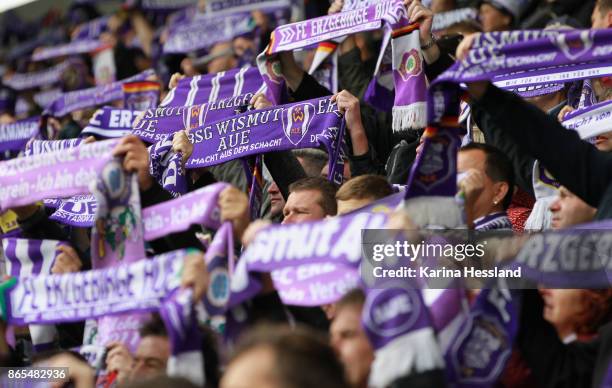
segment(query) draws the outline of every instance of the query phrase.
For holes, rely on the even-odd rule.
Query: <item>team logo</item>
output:
[[[157,104],[158,100],[156,93],[136,93],[129,96],[126,101],[126,109],[141,111],[151,109],[155,109]]]
[[[402,79],[405,81],[412,77],[417,76],[422,72],[422,68],[421,59],[419,53],[416,49],[412,49],[407,52],[403,54],[401,62],[398,71]]]
[[[297,145],[304,137],[308,131],[311,120],[314,115],[315,109],[314,105],[307,103],[296,105],[287,108],[283,113],[283,128],[286,136],[292,144]]]
[[[455,369],[458,375],[458,380],[464,383],[493,383],[502,370],[506,360],[510,356],[511,348],[504,330],[497,320],[482,315],[476,317],[467,324],[460,333],[457,341],[452,347],[452,356]]]
[[[571,38],[568,34],[559,34],[555,37],[551,38],[553,42],[564,54],[569,60],[575,60],[588,52],[592,48],[593,44],[589,29],[584,31],[581,31],[579,35],[572,34]]]
[[[369,291],[374,295],[369,295],[364,308],[366,312],[364,324],[369,331],[378,336],[385,338],[391,338],[415,328],[415,325],[421,313],[421,301],[416,291],[412,289],[392,288],[387,288]]]
[[[219,267],[212,270],[210,276],[210,286],[207,293],[207,297],[209,302],[214,306],[218,308],[225,307],[229,300],[230,294],[230,288],[228,270],[222,267]]]
[[[276,60],[269,60],[265,62],[266,70],[266,74],[270,80],[272,82],[276,84],[280,84],[282,80],[282,70],[280,61]]]

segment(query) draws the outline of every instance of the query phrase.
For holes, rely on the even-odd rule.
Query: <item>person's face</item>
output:
[[[595,146],[598,150],[606,152],[611,152],[612,150],[612,132],[607,132],[596,136],[595,141]]]
[[[134,368],[132,372],[132,378],[149,378],[166,372],[166,365],[171,353],[170,350],[170,344],[167,337],[157,336],[152,335],[144,337],[140,340],[134,359],[135,361]]]
[[[484,176],[483,189],[476,200],[474,201],[472,213],[475,218],[485,216],[495,211],[496,206],[493,202],[501,203],[504,196],[500,195],[501,183],[493,182],[490,177],[486,174],[486,154],[480,150],[469,150],[467,151],[459,151],[458,156],[457,173],[464,173],[471,169],[475,169],[483,173]]]
[[[554,326],[561,337],[564,337],[574,332],[578,321],[578,317],[584,310],[584,290],[580,289],[539,289],[540,293],[544,301],[543,317]]]
[[[213,59],[207,64],[207,73],[212,74],[217,73],[222,71],[226,71],[236,67],[237,63],[232,53],[227,55],[223,55]],[[232,43],[231,42],[227,43],[220,43],[214,46],[213,47],[210,52],[210,55],[214,55],[226,51],[232,47]]]
[[[273,350],[264,346],[259,346],[242,354],[228,365],[220,383],[220,388],[246,388],[250,387],[273,388],[279,388],[282,386],[275,377],[274,370],[277,366],[275,360]]]
[[[283,210],[284,218],[282,224],[298,223],[303,222],[319,220],[324,219],[326,215],[320,204],[321,194],[318,190],[299,190],[291,193],[288,198]]]
[[[605,12],[601,12],[600,9],[599,4],[597,3],[592,13],[591,20],[593,29],[603,29],[607,28],[612,27],[612,12],[609,11]]]
[[[559,190],[559,195],[551,204],[549,208],[552,213],[552,218],[551,225],[552,229],[560,229],[592,221],[595,215],[596,209],[591,207],[578,197],[572,193],[566,188],[562,186]]]
[[[511,24],[511,17],[505,14],[496,8],[491,5],[487,3],[483,3],[479,9],[479,17],[483,32],[503,31],[508,30]]]
[[[374,354],[370,343],[361,325],[361,308],[358,306],[345,306],[336,311],[335,317],[331,324],[330,329],[331,343],[345,369],[345,373],[348,381],[353,387],[366,386],[372,363],[374,359]]]
[[[283,207],[285,206],[285,202],[280,192],[278,187],[274,181],[272,181],[267,190],[267,192],[271,202],[271,216],[274,217],[280,215],[283,211]]]
[[[375,200],[372,198],[366,198],[364,199],[355,199],[341,200],[337,200],[337,215],[342,215],[371,204]]]

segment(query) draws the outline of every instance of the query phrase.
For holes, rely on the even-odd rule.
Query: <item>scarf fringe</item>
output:
[[[426,102],[416,102],[406,106],[394,106],[392,110],[393,119],[392,124],[392,128],[394,132],[399,132],[411,129],[418,129],[426,127],[427,121],[427,107]]]

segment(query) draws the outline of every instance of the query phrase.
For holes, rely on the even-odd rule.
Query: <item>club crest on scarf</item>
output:
[[[400,75],[403,80],[406,81],[412,77],[418,76],[422,71],[422,65],[421,61],[420,54],[416,49],[412,49],[403,54],[400,67],[397,71]]]
[[[431,128],[427,128],[426,136],[431,137],[428,149],[424,151],[423,158],[414,183],[428,189],[435,187],[438,183],[446,181],[448,177],[455,169],[453,165],[455,163],[452,157],[453,148],[455,145],[453,139],[450,138],[450,134],[445,131],[437,131]]]
[[[273,61],[266,61],[266,73],[262,75],[269,77],[270,81],[276,84],[281,84],[282,80],[282,70],[280,61],[275,60]]]
[[[207,293],[208,300],[214,307],[221,308],[225,307],[230,298],[229,276],[227,268],[221,267],[217,267],[210,272],[210,286]],[[216,256],[213,260],[219,260]]]
[[[309,103],[303,103],[305,104],[294,105],[286,108],[283,114],[283,127],[286,137],[292,144],[297,145],[304,137],[308,131],[310,123],[315,111],[315,106]]]
[[[563,53],[566,57],[572,60],[576,60],[577,59],[586,53],[589,52],[593,45],[593,40],[588,29],[580,33],[579,35],[570,37],[565,34],[561,34],[550,38],[553,42]]]
[[[372,298],[368,297],[364,312],[365,312],[363,322],[370,331],[383,338],[390,338],[408,330],[415,324],[421,313],[420,308],[421,304],[419,300],[418,290],[394,288],[389,289],[375,290],[370,291],[375,295]]]
[[[482,315],[476,317],[468,324],[463,329],[457,338],[460,339],[456,343],[457,348],[453,350],[452,354],[454,359],[452,361],[455,365],[458,374],[457,379],[463,383],[477,383],[492,380],[499,374],[511,352],[511,347],[508,340],[506,330],[494,317]]]
[[[105,193],[108,202],[102,206],[100,198],[105,196],[96,195],[99,204],[99,208],[105,207],[108,212],[100,221],[98,225],[102,240],[106,242],[114,252],[118,252],[117,259],[122,260],[125,253],[125,244],[127,239],[131,237],[139,221],[136,217],[134,210],[130,204],[131,191],[127,175],[123,173],[121,164],[117,161],[111,161],[103,170],[99,181],[96,187],[98,193]],[[100,257],[106,256],[102,253]]]

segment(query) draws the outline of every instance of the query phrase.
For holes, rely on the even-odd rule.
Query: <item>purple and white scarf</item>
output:
[[[289,0],[210,0],[206,2],[206,11],[212,13],[216,16],[230,12],[235,12],[270,11],[280,9],[290,8],[293,2]]]
[[[440,13],[435,13],[432,25],[432,32],[438,32],[454,25],[455,24],[463,22],[477,22],[478,12],[475,8],[460,8],[449,11]]]
[[[44,90],[36,93],[33,95],[33,99],[36,104],[43,110],[47,109],[49,105],[50,105],[58,98],[62,95],[62,88],[54,88],[52,89]]]
[[[205,378],[203,365],[204,363],[202,351],[202,334],[198,326],[197,316],[191,289],[176,289],[164,298],[164,302],[160,306],[159,313],[165,325],[171,345],[171,353],[167,365],[167,374],[171,376],[184,377],[198,386],[204,386]]]
[[[200,17],[192,23],[185,25],[180,25],[171,30],[167,39],[163,47],[163,53],[168,54],[186,53],[208,48],[217,43],[230,41],[235,37],[249,33],[253,31],[255,27],[255,23],[248,13],[227,14],[221,18],[213,14]]]
[[[58,254],[57,250],[59,246],[68,245],[64,242],[52,240],[36,240],[16,238],[2,238],[2,245],[7,275],[17,278],[22,278],[41,275],[51,274],[51,270]],[[44,351],[51,347],[54,343],[57,332],[54,326],[50,325],[29,325],[32,342],[36,351]]]
[[[155,74],[153,70],[149,69],[131,77],[105,85],[64,93],[57,99],[45,110],[45,114],[57,117],[60,117],[74,111],[108,103],[115,100],[121,100],[123,97],[123,91],[122,87],[123,83],[143,80]]]
[[[368,289],[362,315],[362,324],[369,339],[375,350],[375,358],[370,371],[368,385],[374,387],[383,387],[391,385],[393,381],[410,374],[444,368],[444,363],[428,311],[419,288],[415,285],[406,284],[404,288]]]
[[[6,209],[31,203],[48,198],[68,197],[73,195],[89,193],[90,183],[95,180],[109,161],[113,158],[112,153],[117,141],[109,140],[53,152],[16,158],[0,163],[0,209]]]
[[[139,7],[145,10],[162,11],[166,11],[170,10],[179,9],[196,4],[198,0],[143,0],[139,2]],[[126,0],[127,3],[133,2],[135,0]]]
[[[176,88],[170,90],[168,94],[160,104],[160,107],[181,106],[189,106],[199,104],[216,102],[217,100],[226,99],[248,94],[254,94],[261,88],[263,81],[261,76],[257,68],[251,67],[243,67],[212,74],[195,76],[181,79],[178,83]]]
[[[80,137],[84,138],[92,135],[101,138],[119,138],[130,134],[138,116],[143,112],[126,109],[122,109],[106,106],[97,110],[92,116],[87,125],[81,132]]]
[[[53,85],[60,81],[63,73],[72,63],[69,61],[65,61],[54,66],[37,72],[19,73],[14,74],[8,79],[4,83],[14,89],[20,91]]]
[[[40,61],[65,56],[79,54],[89,53],[101,48],[105,45],[97,40],[78,40],[66,44],[39,48],[35,50],[31,57],[32,61]]]
[[[97,203],[95,197],[92,195],[78,195],[65,199],[59,199],[54,213],[48,218],[50,219],[74,227],[90,227],[94,226],[97,209]],[[45,200],[45,205],[50,208],[52,204]]]
[[[512,225],[506,213],[507,212],[497,212],[479,218],[474,221],[474,229],[478,231],[505,230],[512,230]]]
[[[0,153],[8,150],[15,151],[22,150],[30,139],[39,133],[39,117],[35,117],[21,120],[8,124],[0,125]]]
[[[61,275],[44,275],[21,278],[13,278],[3,285],[3,317],[11,324],[47,324],[78,321],[133,312],[148,312],[158,310],[165,297],[180,286],[180,275],[183,265],[183,258],[188,254],[188,250],[177,250],[146,260],[140,260],[111,267]]]
[[[401,1],[392,0],[378,3],[365,7],[282,26],[275,29],[272,34],[270,43],[266,50],[258,56],[257,63],[267,87],[267,96],[274,103],[279,103],[284,82],[279,69],[279,61],[269,59],[275,54],[309,46],[353,33],[373,30],[385,26],[388,36],[393,35],[392,46],[393,81],[397,90],[394,102],[394,129],[419,128],[425,126],[425,104],[426,88],[418,37],[418,25],[408,25],[406,11]]]
[[[216,183],[188,193],[172,200],[168,201],[146,208],[142,210],[145,241],[150,241],[166,235],[186,230],[192,225],[201,225],[208,228],[217,229],[221,226],[220,211],[217,204],[219,193],[230,185],[223,183]]]
[[[140,81],[136,82],[127,82],[123,84],[124,102],[124,108],[138,111],[142,111],[156,108],[158,104],[161,87],[158,82],[150,81]]]
[[[47,140],[31,139],[25,146],[24,152],[24,156],[36,155],[59,151],[65,150],[76,147],[80,145],[83,139],[75,138],[72,139],[56,140]]]
[[[110,16],[103,16],[94,19],[88,22],[82,24],[77,27],[72,35],[72,41],[91,40],[97,40],[102,33],[108,30],[108,23],[110,19]]]
[[[149,171],[152,177],[161,185],[163,189],[171,193],[174,198],[187,192],[187,179],[186,172],[183,161],[183,154],[180,152],[173,152],[172,147],[173,135],[170,135],[167,139],[159,141],[148,148],[149,156]]]
[[[186,165],[187,168],[197,168],[220,164],[233,159],[275,151],[302,148],[315,148],[323,145],[329,153],[329,179],[334,182],[342,183],[343,163],[341,152],[344,129],[343,119],[336,106],[328,96],[298,103],[277,106],[260,110],[249,111],[190,131],[189,137],[194,146],[194,150]]]
[[[314,222],[271,226],[259,232],[255,239],[243,253],[231,278],[231,288],[232,294],[230,306],[234,306],[254,296],[258,291],[260,286],[252,272],[270,272],[276,288],[283,303],[290,305],[317,306],[337,301],[343,294],[359,285],[360,275],[358,270],[361,260],[361,229],[382,229],[387,221],[388,213],[401,202],[402,196],[396,194],[376,202],[365,208],[345,215]]]
[[[608,132],[612,132],[612,101],[607,101],[584,108],[576,110],[571,112],[565,116],[562,125],[567,128],[577,131],[581,139],[589,139]]]
[[[171,135],[176,132],[183,129],[194,129],[234,115],[239,113],[245,111],[254,93],[246,93],[238,96],[218,99],[219,100],[188,106],[166,106],[155,109],[147,110],[137,124],[134,125],[132,133],[138,136],[144,141],[149,143],[156,142],[167,139]]]
[[[514,31],[478,34],[465,60],[458,62],[439,77],[436,82],[448,81],[453,82],[468,82],[480,80],[490,80],[500,88],[507,89],[554,83],[565,82],[605,76],[612,74],[612,66],[609,66],[609,59],[612,54],[606,48],[611,36],[608,30],[535,31]]]

